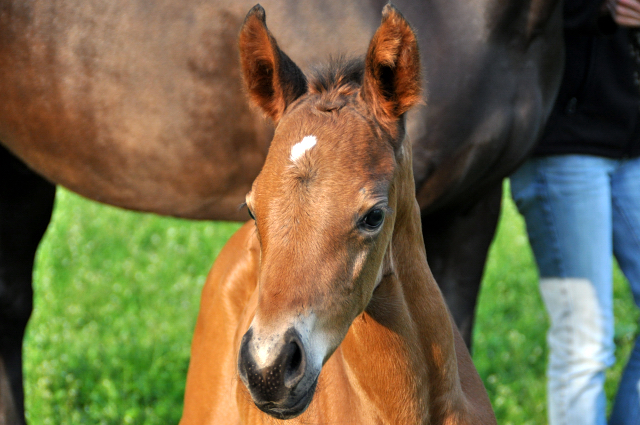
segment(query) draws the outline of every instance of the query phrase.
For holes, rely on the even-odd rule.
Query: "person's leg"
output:
[[[614,253],[623,272],[629,282],[636,305],[640,307],[640,157],[635,159],[623,161],[612,175],[613,231],[613,239]],[[640,425],[640,337],[636,338],[635,344],[622,376],[611,414],[610,425]]]
[[[531,159],[511,177],[511,186],[513,197],[526,222],[530,241],[540,273],[540,289],[551,323],[547,338],[549,347],[548,384],[549,424],[554,425],[564,424],[601,425],[606,424],[606,399],[604,391],[605,370],[614,360],[612,298],[611,199],[608,173],[613,161],[585,155],[566,155]]]

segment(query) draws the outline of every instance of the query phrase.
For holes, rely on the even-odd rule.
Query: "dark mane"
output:
[[[352,94],[361,87],[364,73],[364,62],[363,58],[347,58],[343,56],[337,56],[329,59],[327,63],[312,69],[308,84],[309,92],[320,95],[322,100],[318,103],[318,108],[325,111],[329,111],[334,109],[338,109],[344,105],[344,97]]]

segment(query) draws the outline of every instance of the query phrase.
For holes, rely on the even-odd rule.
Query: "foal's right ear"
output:
[[[246,17],[240,33],[239,43],[241,63],[244,82],[252,101],[257,105],[277,124],[288,105],[307,91],[307,83],[304,74],[288,56],[280,50],[275,39],[268,30],[266,24],[266,17],[264,9],[258,4],[251,9]]]

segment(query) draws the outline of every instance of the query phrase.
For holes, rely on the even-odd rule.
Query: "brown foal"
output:
[[[258,5],[249,12],[240,33],[241,64],[249,97],[276,123],[275,134],[263,168],[245,200],[253,218],[229,240],[213,266],[204,289],[192,349],[182,424],[264,424],[287,418],[292,423],[391,424],[494,424],[495,419],[485,390],[427,264],[413,178],[411,144],[405,132],[405,113],[421,100],[420,61],[416,37],[410,25],[392,5],[385,6],[381,24],[371,41],[364,61],[336,60],[309,80],[279,47],[266,26],[264,10]]]

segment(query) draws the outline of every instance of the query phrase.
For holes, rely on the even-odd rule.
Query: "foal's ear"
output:
[[[289,57],[279,49],[276,41],[267,28],[266,23],[266,17],[264,9],[258,4],[251,9],[246,17],[240,33],[239,44],[242,70],[245,86],[249,93],[251,100],[257,105],[277,124],[287,106],[306,92],[307,86],[306,79],[303,73]]]
[[[383,123],[393,126],[399,118],[412,107],[421,102],[421,75],[420,60],[417,39],[410,25],[398,10],[388,3],[384,8],[382,14],[382,22],[372,39],[366,56],[363,86],[361,93],[365,102],[371,106],[377,118]]]

